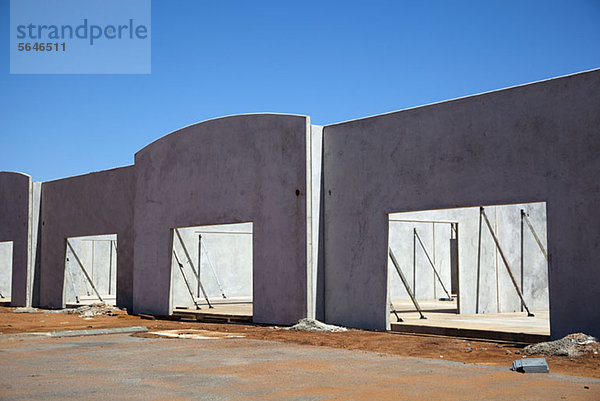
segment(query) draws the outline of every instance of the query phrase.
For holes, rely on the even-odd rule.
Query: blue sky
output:
[[[310,115],[314,124],[329,124],[600,67],[600,0],[542,1],[412,1],[326,2],[159,0],[152,1],[152,73],[148,75],[9,75],[9,0],[0,0],[0,58],[0,170],[26,172],[39,182],[133,163],[133,154],[153,140],[186,125],[224,115],[255,112],[277,112]]]

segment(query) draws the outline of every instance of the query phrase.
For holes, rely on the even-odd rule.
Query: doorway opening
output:
[[[12,282],[13,260],[13,241],[7,241],[5,242],[0,242],[0,303],[8,306],[11,300]]]
[[[390,318],[393,327],[412,325],[500,332],[519,332],[543,336],[549,336],[548,261],[546,231],[546,202],[529,203],[421,211],[389,214],[388,253],[388,286]]]
[[[252,296],[253,284],[252,280],[253,258],[253,222],[242,223],[172,228],[171,281],[171,300],[174,313],[190,312],[197,314],[229,315],[252,319]]]
[[[118,246],[116,233],[115,234],[101,235],[74,237],[67,238],[65,242],[65,282],[64,291],[66,304],[77,305],[101,302],[111,305],[116,305],[117,250]]]

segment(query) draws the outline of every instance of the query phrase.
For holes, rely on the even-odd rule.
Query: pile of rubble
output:
[[[347,328],[342,327],[333,325],[326,324],[314,319],[307,319],[301,319],[297,324],[285,329],[288,330],[299,331],[322,332],[342,332],[347,331]]]
[[[527,355],[565,356],[572,358],[582,356],[590,353],[596,355],[600,352],[600,343],[594,337],[581,333],[569,334],[563,338],[558,340],[530,345],[524,348],[522,354]]]
[[[64,312],[70,314],[77,314],[81,317],[92,317],[101,315],[114,316],[119,315],[123,315],[127,314],[126,311],[120,309],[111,305],[101,302],[85,305],[72,309],[65,309]]]
[[[75,308],[71,308],[55,310],[46,310],[29,307],[14,308],[13,313],[58,313],[77,314],[83,318],[90,318],[95,316],[104,315],[110,316],[123,315],[127,314],[126,310],[122,310],[118,308],[103,302],[93,303],[94,304],[85,305]]]

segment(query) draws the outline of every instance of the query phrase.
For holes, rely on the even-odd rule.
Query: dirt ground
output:
[[[334,333],[318,333],[290,331],[275,327],[244,324],[224,324],[160,320],[146,320],[136,316],[123,315],[111,316],[97,316],[85,319],[75,315],[63,313],[12,313],[13,308],[0,307],[0,333],[7,334],[100,328],[136,326],[145,326],[150,330],[165,329],[199,329],[242,334],[247,338],[282,342],[287,343],[369,351],[397,355],[439,359],[476,364],[509,367],[514,359],[519,359],[522,345],[435,336],[412,335],[356,330]],[[574,376],[600,378],[600,355],[589,354],[579,358],[555,357],[546,357],[551,372]]]

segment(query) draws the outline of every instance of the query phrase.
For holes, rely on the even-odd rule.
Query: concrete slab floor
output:
[[[119,334],[91,337],[44,339],[0,340],[0,395],[5,400],[43,399],[48,400],[79,399],[177,400],[198,399],[214,400],[265,399],[400,399],[423,400],[438,399],[487,400],[514,399],[542,400],[553,399],[584,400],[600,399],[600,379],[570,377],[554,374],[520,374],[501,368],[471,365],[440,360],[394,356],[370,352],[344,350],[243,339],[188,340],[180,339],[152,339]]]
[[[223,314],[243,316],[252,316],[252,302],[235,302],[229,303],[221,301],[219,302],[213,302],[212,304],[213,308],[209,308],[207,304],[200,304],[201,309],[199,311],[205,314]],[[193,312],[198,311],[194,308],[180,308],[178,307],[174,309],[174,312],[181,311],[191,311]]]
[[[550,335],[549,316],[549,311],[533,311],[535,317],[528,317],[525,312],[490,314],[456,314],[456,302],[436,301],[420,301],[419,304],[427,318],[422,320],[410,301],[392,301],[399,315],[405,321],[397,324],[436,327],[442,327],[522,333],[544,335]],[[391,313],[390,322],[396,323],[396,317]]]

